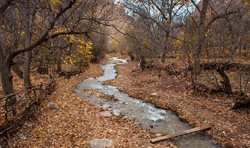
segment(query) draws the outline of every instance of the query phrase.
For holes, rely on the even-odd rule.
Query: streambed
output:
[[[117,75],[116,71],[114,67],[119,64],[124,64],[128,62],[126,60],[114,57],[109,60],[109,62],[102,66],[104,73],[101,77],[91,78],[85,80],[76,86],[75,90],[77,95],[83,99],[87,100],[91,103],[99,107],[112,110],[113,114],[117,116],[122,114],[129,118],[134,119],[145,129],[153,133],[167,134],[171,134],[192,128],[191,126],[186,123],[181,121],[175,113],[171,111],[157,108],[153,105],[142,101],[118,90],[116,87],[109,85],[104,85],[103,82],[110,80],[115,79]],[[174,141],[178,148],[214,148],[218,147],[213,140],[210,139],[201,133],[196,134],[188,135],[177,138]],[[84,90],[88,90],[92,89],[105,94],[109,95],[114,96],[115,100],[110,100],[96,96]]]

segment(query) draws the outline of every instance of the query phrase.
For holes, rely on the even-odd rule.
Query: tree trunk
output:
[[[166,56],[167,52],[167,47],[165,46],[162,53],[161,62],[164,63],[165,63]]]
[[[12,64],[12,69],[20,79],[23,79],[23,72],[18,65],[19,64],[14,64],[13,66]]]
[[[162,52],[161,62],[164,63],[166,58],[168,48],[169,34],[171,32],[166,32],[165,44],[168,44],[166,45],[165,46]],[[169,25],[170,27],[170,24]]]
[[[200,61],[201,51],[203,47],[205,40],[205,25],[206,13],[208,8],[209,2],[211,0],[203,0],[202,7],[200,14],[200,17],[198,31],[198,40],[197,47],[194,54],[194,78],[196,82],[197,76],[200,72],[201,68],[200,69],[200,64],[201,62]]]
[[[232,93],[232,89],[230,80],[226,73],[225,72],[223,68],[221,68],[217,69],[217,70],[223,80],[222,83],[224,85],[224,89],[227,94],[231,94]]]
[[[31,44],[31,34],[33,26],[34,17],[35,13],[33,12],[32,8],[30,8],[24,11],[27,16],[27,18],[25,24],[25,33],[24,44],[25,48],[28,48]],[[33,86],[32,85],[30,78],[30,69],[32,57],[32,52],[31,51],[25,52],[25,59],[24,63],[23,72],[24,85],[26,89],[27,89]],[[31,7],[33,3],[31,2],[29,2],[27,6]]]
[[[13,83],[12,82],[11,70],[11,66],[12,62],[8,63],[8,50],[4,48],[6,48],[5,44],[6,42],[5,37],[3,33],[0,33],[0,76],[2,87],[3,95],[8,95],[14,93]],[[2,18],[0,15],[0,19]]]
[[[144,56],[141,55],[140,58],[140,63],[139,64],[142,71],[144,71],[146,66],[146,62]]]
[[[14,89],[13,84],[11,72],[11,63],[8,63],[6,59],[5,58],[1,56],[1,53],[0,55],[0,73],[2,85],[2,87],[4,95],[8,95],[14,93]]]
[[[18,40],[19,32],[17,28],[18,24],[18,21],[16,11],[12,11],[11,16],[12,14],[13,19],[12,17],[12,21],[13,25],[12,28],[14,31],[12,38],[14,39],[13,41],[14,43],[14,47],[17,48],[18,48],[19,44],[18,46]],[[22,71],[17,63],[21,62],[20,61],[20,59],[16,58],[17,59],[13,59],[12,70],[20,79],[23,79],[23,71]]]
[[[26,89],[30,88],[32,85],[30,78],[30,73],[31,59],[32,53],[30,52],[26,52],[25,55],[25,59],[23,71],[23,75],[24,85]]]
[[[57,55],[58,53],[57,58],[57,72],[59,75],[62,71],[62,63],[61,54],[61,50],[59,50],[61,49],[57,50]]]
[[[57,73],[61,73],[62,71],[62,62],[61,57],[58,57],[57,60]]]
[[[2,52],[3,51],[0,51],[0,75],[2,86],[2,88],[4,95],[9,95],[14,93],[14,89],[13,84],[11,72],[11,61],[8,60],[8,58],[4,58]],[[16,115],[16,111],[14,107],[14,106],[16,103],[16,96],[11,96],[7,97],[5,101],[6,101],[6,106],[7,111],[12,111],[12,115]],[[7,120],[8,120],[8,115],[4,118]],[[1,47],[0,49],[1,50]]]
[[[30,88],[32,86],[30,78],[30,69],[31,63],[32,53],[30,50],[29,52],[25,52],[25,59],[23,69],[23,75],[24,85],[26,89]],[[26,32],[27,30],[25,37],[25,47],[29,47],[30,46],[31,38],[31,33],[29,32],[29,28],[26,28]]]

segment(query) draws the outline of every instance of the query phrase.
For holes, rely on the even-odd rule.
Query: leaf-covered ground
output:
[[[91,65],[90,69],[79,76],[75,76],[70,79],[56,78],[57,84],[57,89],[53,94],[43,101],[40,107],[34,116],[26,122],[24,126],[18,132],[11,136],[11,141],[8,143],[13,147],[84,147],[88,147],[88,142],[93,139],[106,138],[114,140],[116,147],[143,147],[147,148],[154,147],[174,147],[174,145],[169,142],[165,142],[158,144],[150,144],[149,139],[156,136],[141,129],[137,123],[127,119],[122,116],[116,117],[115,116],[109,117],[104,117],[100,116],[101,109],[94,106],[76,96],[74,92],[74,87],[84,79],[102,74],[98,65]],[[56,103],[59,107],[58,111],[49,109],[48,104],[51,101]]]
[[[107,83],[115,85],[121,90],[131,95],[141,99],[147,102],[153,103],[159,107],[169,109],[174,111],[184,120],[195,126],[210,125],[214,126],[207,134],[214,139],[223,146],[236,147],[250,147],[250,116],[249,112],[239,111],[235,111],[231,110],[233,104],[233,100],[229,98],[221,96],[209,96],[205,97],[192,95],[192,92],[188,83],[188,82],[181,80],[174,76],[172,77],[165,75],[159,75],[159,72],[156,70],[147,70],[143,72],[139,70],[137,62],[129,62],[128,64],[119,66],[117,68],[119,74],[118,78]],[[159,93],[155,96],[150,95],[152,93]]]
[[[47,75],[40,75],[38,74],[34,71],[32,71],[31,74],[31,81],[33,85],[46,84],[50,81],[49,76]],[[15,92],[19,92],[24,90],[24,87],[23,80],[19,78],[18,77],[15,73],[12,73],[13,79],[13,84]],[[2,90],[2,86],[0,82],[0,96],[4,95],[3,94]],[[0,81],[1,83],[1,79]]]

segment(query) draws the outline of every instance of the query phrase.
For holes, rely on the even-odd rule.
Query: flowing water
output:
[[[157,108],[153,105],[132,97],[125,93],[119,91],[116,87],[109,85],[103,85],[104,81],[115,79],[117,75],[115,68],[114,69],[115,65],[128,63],[126,60],[113,57],[108,63],[102,66],[104,73],[101,77],[91,78],[85,80],[78,85],[77,85],[75,90],[78,96],[89,101],[89,102],[102,108],[112,110],[113,114],[117,116],[122,114],[129,118],[134,119],[145,129],[153,133],[167,134],[171,134],[192,128],[191,126],[184,122],[182,122],[174,112]],[[196,134],[188,135],[174,139],[174,141],[178,147],[183,148],[213,148],[218,147],[215,142],[210,139],[201,133]],[[95,96],[84,90],[88,90],[93,89],[105,94],[114,96],[115,100],[109,100]]]

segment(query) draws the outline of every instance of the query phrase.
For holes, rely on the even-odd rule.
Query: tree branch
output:
[[[218,15],[212,18],[208,23],[205,28],[205,31],[207,31],[210,26],[218,19],[225,18],[229,15],[230,15],[240,12],[238,10],[236,11],[232,11],[227,13],[221,14]]]
[[[15,49],[11,50],[10,55],[8,58],[8,60],[12,60],[13,58],[19,54],[23,53],[24,52],[30,51],[32,50],[43,43],[49,40],[50,38],[51,40],[51,35],[49,39],[49,35],[48,35],[50,31],[54,28],[56,22],[60,17],[61,16],[68,10],[76,3],[76,0],[71,0],[68,5],[64,8],[58,13],[56,15],[53,21],[54,22],[51,22],[50,26],[47,30],[36,42],[32,44],[28,47],[27,48]],[[58,35],[54,37],[60,36]]]
[[[6,9],[7,9],[10,4],[11,6],[11,3],[15,0],[6,0],[0,7],[0,14],[2,14],[5,10]]]

